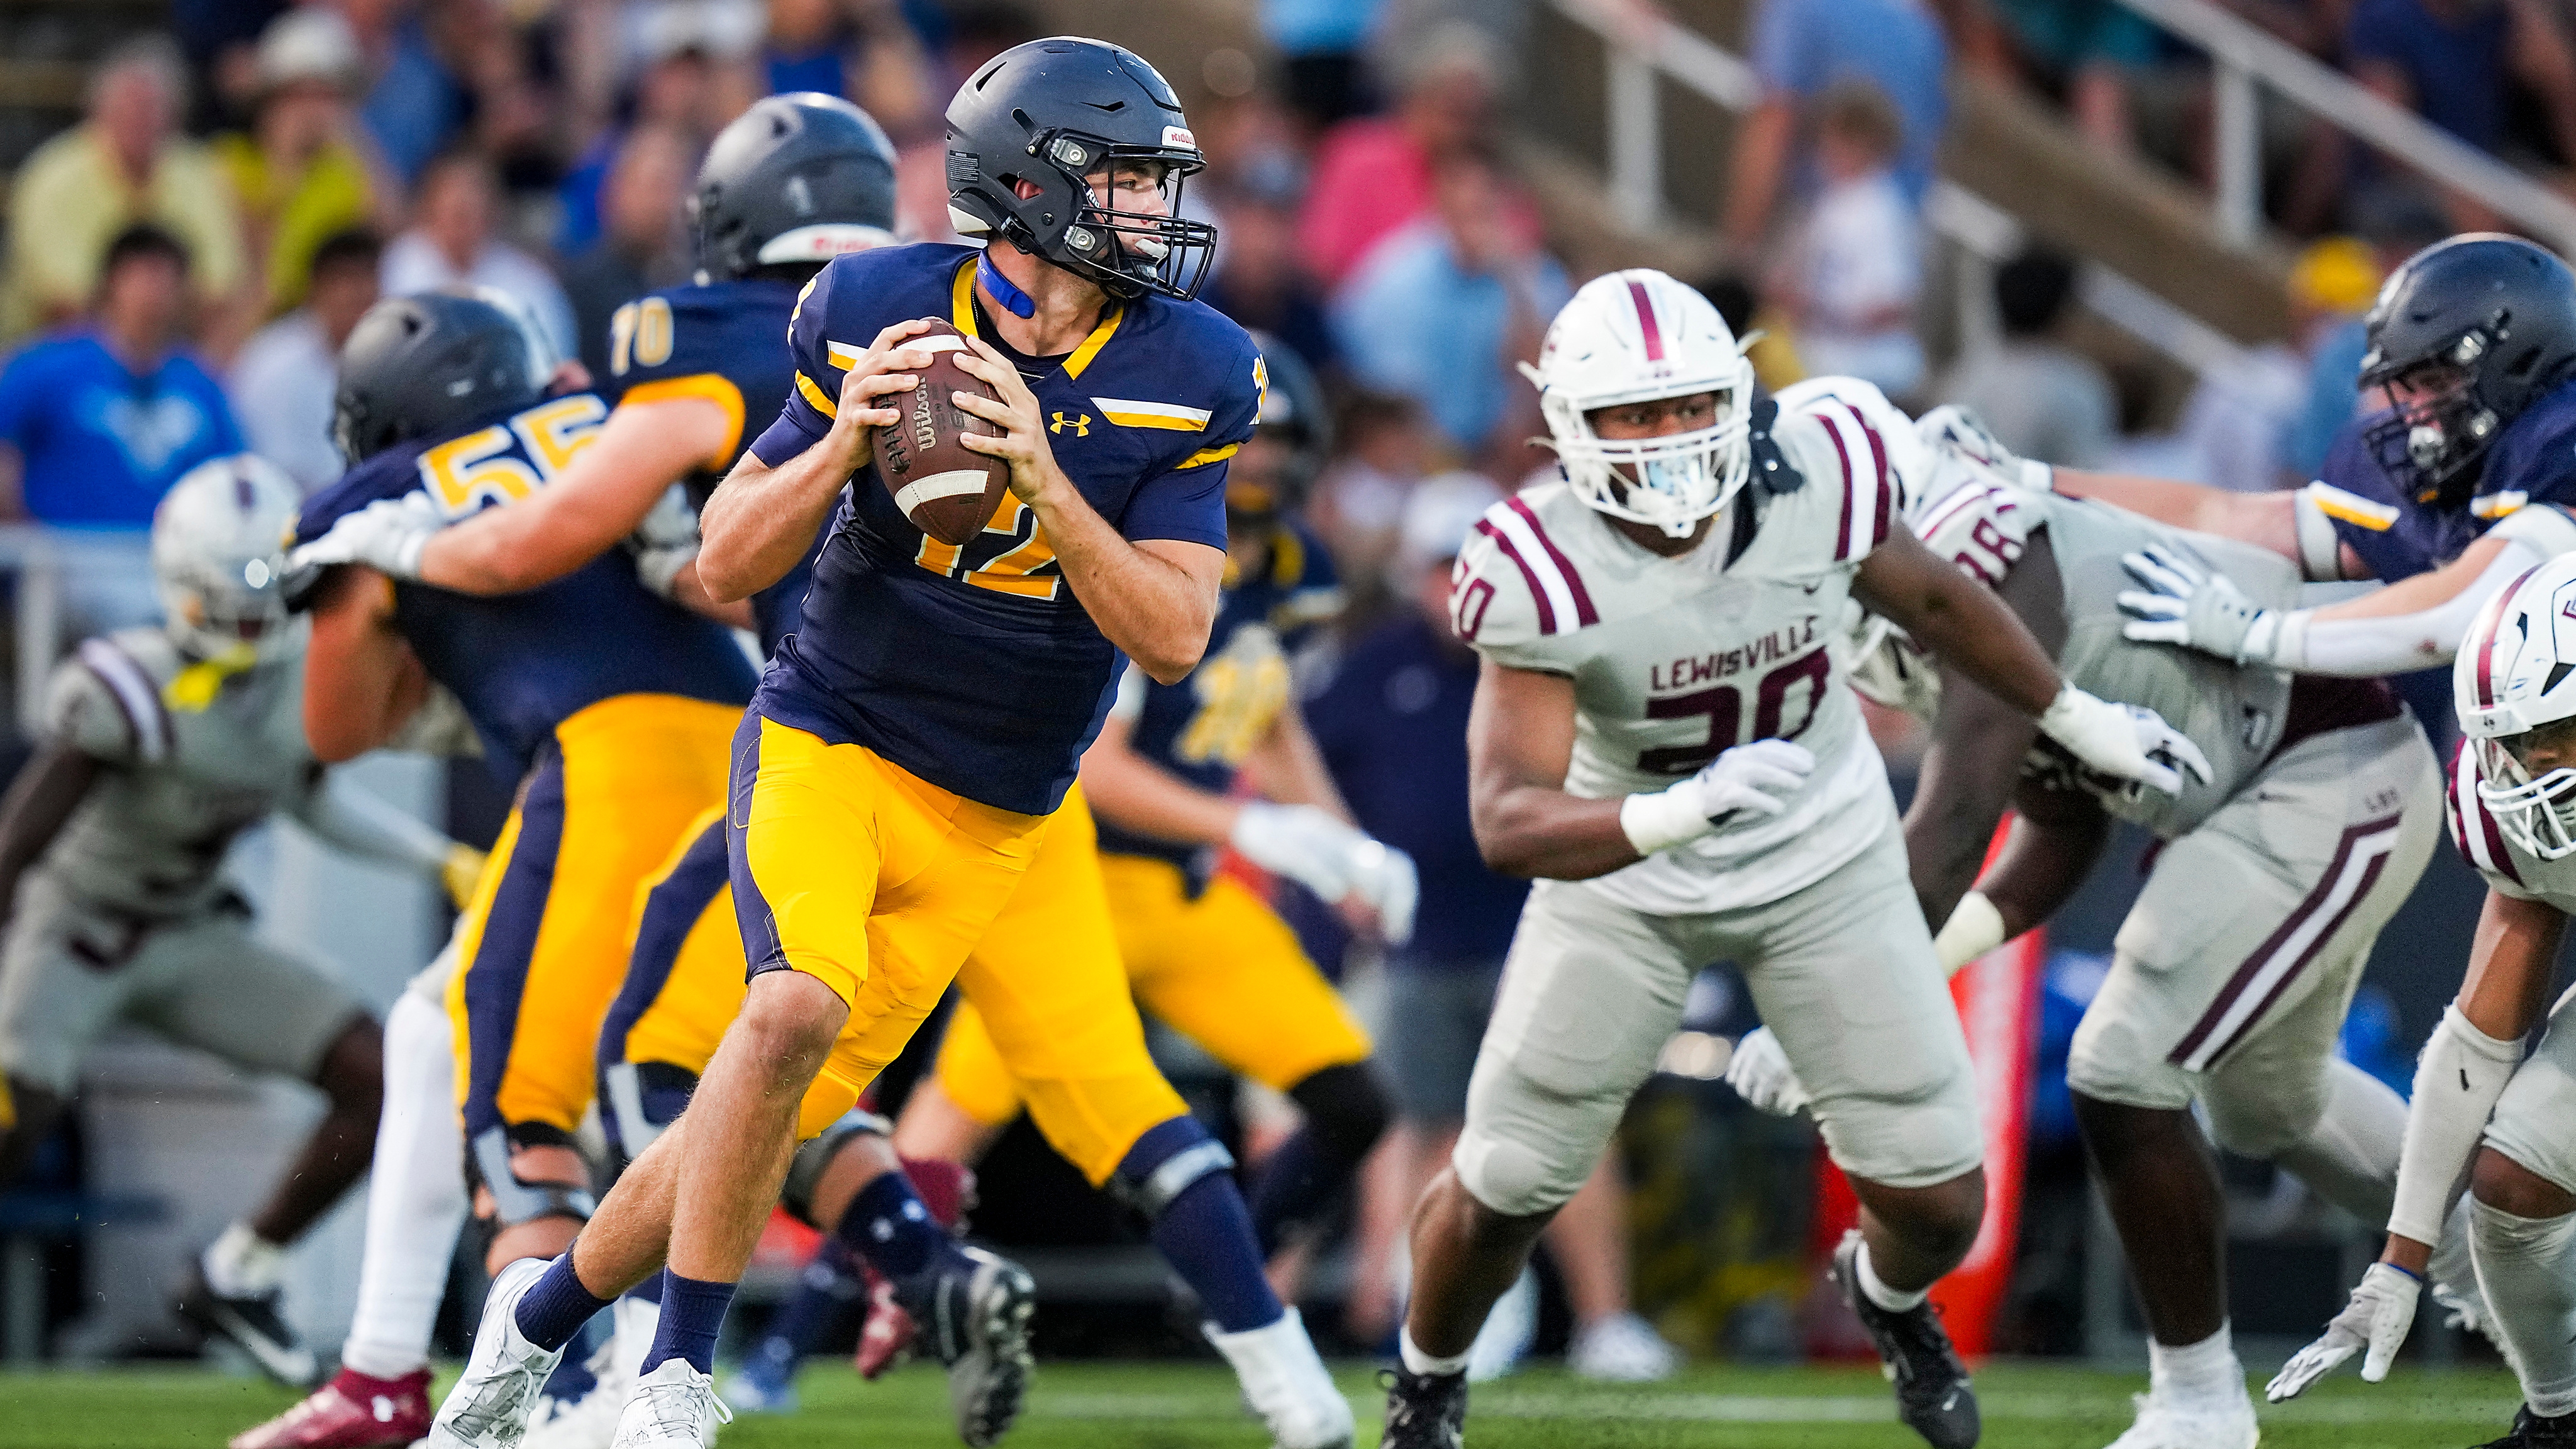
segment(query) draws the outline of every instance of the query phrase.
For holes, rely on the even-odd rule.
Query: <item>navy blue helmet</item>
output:
[[[2474,488],[2485,452],[2517,415],[2576,371],[2576,275],[2553,253],[2522,239],[2496,234],[2469,234],[2441,241],[2410,258],[2389,277],[2365,320],[2368,344],[2360,380],[2365,388],[2390,387],[2390,411],[2366,425],[2365,443],[2394,478],[2413,478],[2420,501],[2462,506]]]
[[[400,442],[460,428],[467,423],[538,402],[550,379],[553,361],[524,318],[480,295],[426,293],[379,301],[355,325],[341,353],[333,429],[335,441],[352,466]]]
[[[1084,277],[1118,298],[1153,292],[1183,300],[1196,295],[1214,254],[1215,227],[1178,217],[1182,182],[1206,164],[1173,90],[1149,64],[1123,48],[1082,37],[1057,37],[1018,45],[991,60],[960,87],[947,112],[947,170],[953,222],[961,232],[998,235],[1046,261]],[[1088,176],[1132,165],[1157,168],[1171,215],[1116,209],[1113,198],[1094,195]]]
[[[894,243],[896,218],[895,152],[884,132],[863,110],[838,97],[808,92],[773,96],[761,100],[718,133],[701,167],[688,205],[699,265],[709,280],[737,279],[770,267],[818,267],[840,254]]]

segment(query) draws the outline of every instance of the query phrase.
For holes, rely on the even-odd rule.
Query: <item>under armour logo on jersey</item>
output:
[[[1053,412],[1049,432],[1059,434],[1069,427],[1074,429],[1076,437],[1087,437],[1089,426],[1092,420],[1087,413],[1069,417],[1066,412],[1060,410]]]

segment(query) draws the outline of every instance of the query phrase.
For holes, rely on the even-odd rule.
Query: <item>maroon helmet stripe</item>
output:
[[[1519,569],[1535,606],[1541,632],[1548,635],[1557,632],[1554,611],[1535,571],[1522,555],[1511,539],[1486,520],[1479,519],[1474,531],[1493,539],[1502,551]]]
[[[1639,320],[1647,361],[1665,361],[1665,351],[1657,320],[1645,285],[1641,281],[1629,280],[1627,286]]]
[[[2534,565],[2496,595],[2480,623],[2483,635],[2479,647],[2476,680],[2478,703],[2483,708],[2496,704],[2492,675],[2496,638],[2513,595],[2542,565]]]

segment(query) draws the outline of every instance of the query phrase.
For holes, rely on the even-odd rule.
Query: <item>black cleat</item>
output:
[[[2556,1417],[2545,1417],[2535,1414],[2527,1404],[2518,1409],[2511,1431],[2507,1436],[2489,1442],[2477,1449],[2576,1449],[2576,1414]]]
[[[1400,1368],[1380,1373],[1380,1384],[1388,1390],[1388,1409],[1380,1449],[1461,1449],[1469,1388],[1464,1373],[1421,1376]]]
[[[1895,1389],[1901,1420],[1937,1449],[1972,1449],[1981,1435],[1981,1418],[1973,1386],[1934,1309],[1927,1303],[1905,1312],[1891,1312],[1874,1305],[1859,1289],[1856,1262],[1863,1236],[1855,1229],[1847,1234],[1833,1256],[1831,1275],[1873,1341]]]
[[[916,1347],[945,1365],[959,1436],[972,1449],[983,1449],[1003,1437],[1022,1409],[1033,1367],[1029,1343],[1035,1296],[1034,1282],[1021,1266],[978,1248],[962,1248],[962,1261],[927,1272],[921,1282],[897,1284],[896,1299],[918,1324]]]
[[[292,1387],[309,1390],[321,1382],[323,1365],[284,1320],[280,1311],[281,1294],[276,1290],[252,1296],[225,1296],[213,1291],[200,1264],[191,1264],[185,1284],[176,1302],[177,1313],[210,1334],[218,1335],[242,1348],[273,1379]]]

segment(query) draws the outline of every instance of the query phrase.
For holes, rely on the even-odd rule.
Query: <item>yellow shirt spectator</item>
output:
[[[214,153],[254,234],[265,238],[268,311],[272,316],[299,306],[309,286],[313,255],[322,241],[338,232],[366,226],[374,216],[374,197],[369,171],[354,146],[334,140],[315,153],[298,174],[286,174],[248,135],[228,134],[213,142]]]
[[[173,137],[161,142],[144,185],[134,186],[93,125],[83,125],[40,146],[22,166],[12,191],[10,210],[11,331],[44,324],[81,311],[94,289],[105,245],[123,228],[140,220],[156,223],[180,238],[190,249],[192,279],[201,298],[228,297],[243,279],[244,259],[240,223],[230,188],[214,158],[199,144]]]

